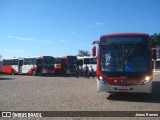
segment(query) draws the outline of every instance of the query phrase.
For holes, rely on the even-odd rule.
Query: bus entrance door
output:
[[[18,73],[21,74],[22,74],[22,72],[23,60],[19,59],[21,60],[18,60]]]

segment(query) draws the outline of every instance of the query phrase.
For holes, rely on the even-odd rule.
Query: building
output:
[[[1,73],[2,65],[2,55],[0,55],[0,71]]]
[[[158,45],[156,46],[157,56],[157,60],[152,62],[154,63],[153,67],[153,70],[154,72],[159,71],[160,73],[160,45]]]

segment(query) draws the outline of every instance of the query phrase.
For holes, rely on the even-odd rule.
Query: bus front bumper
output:
[[[151,80],[148,82],[144,84],[140,84],[132,86],[126,86],[112,85],[108,84],[110,83],[105,83],[97,79],[97,90],[98,92],[102,91],[106,91],[110,93],[121,93],[119,92],[123,93],[127,92],[132,93],[152,93],[152,80]]]
[[[42,74],[54,74],[56,72],[51,70],[44,70],[46,69],[42,70]]]

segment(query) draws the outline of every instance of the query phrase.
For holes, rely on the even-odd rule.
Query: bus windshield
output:
[[[75,56],[69,56],[68,59],[68,66],[75,66],[76,68],[77,64],[77,57]]]
[[[137,42],[134,43],[132,42],[118,43],[114,42],[116,43],[105,44],[101,44],[101,53],[100,57],[101,71],[112,72],[147,72],[149,69],[149,44],[145,43]]]
[[[50,68],[54,67],[54,58],[52,57],[44,57],[43,62],[43,66],[46,67],[52,67]]]

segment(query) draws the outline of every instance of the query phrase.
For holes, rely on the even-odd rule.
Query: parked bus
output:
[[[89,56],[86,56],[82,57],[77,57],[78,61],[78,65],[81,70],[81,67],[85,68],[87,64],[88,68],[89,66],[89,70],[91,73],[91,67],[94,69],[92,70],[96,71],[96,66],[97,62],[96,61],[96,57]],[[94,75],[95,73],[94,71]]]
[[[59,57],[55,58],[55,71],[57,75],[75,75],[77,64],[77,57],[75,56],[61,56],[63,57]]]
[[[41,74],[45,75],[50,74],[54,75],[55,74],[54,61],[55,63],[54,57],[50,56],[41,56],[43,57],[38,57],[37,60],[37,67],[36,74]]]
[[[2,73],[6,73],[14,75],[12,74],[18,74],[19,72],[18,65],[19,63],[17,58],[12,58],[14,59],[4,59],[2,60],[2,64],[1,69]]]
[[[152,91],[152,82],[153,76],[152,69],[152,56],[155,60],[156,58],[155,50],[152,55],[152,47],[149,35],[144,33],[116,33],[112,34],[108,34],[102,35],[98,41],[94,41],[93,44],[98,44],[97,63],[97,91],[105,91],[113,93],[124,92],[146,93],[151,93]],[[93,46],[92,51],[92,56],[96,56],[96,46]]]
[[[34,75],[39,74],[54,74],[54,58],[50,56],[43,56],[41,57],[37,57],[39,58],[34,57],[20,58],[8,59],[4,59],[2,62],[2,72],[4,73],[13,74],[11,75],[18,74],[30,74]]]

